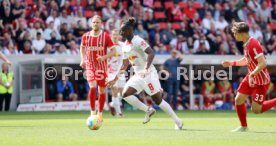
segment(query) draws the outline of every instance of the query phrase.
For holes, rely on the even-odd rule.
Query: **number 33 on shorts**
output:
[[[260,94],[256,94],[254,101],[259,102],[263,102],[264,100],[264,95]]]

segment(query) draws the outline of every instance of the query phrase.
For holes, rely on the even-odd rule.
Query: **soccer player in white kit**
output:
[[[182,121],[175,113],[169,104],[164,100],[163,100],[161,94],[162,90],[157,72],[157,71],[153,65],[152,62],[154,58],[154,52],[145,40],[138,36],[133,34],[134,30],[135,22],[135,18],[131,17],[121,26],[120,33],[122,37],[126,40],[123,46],[124,59],[123,64],[121,70],[125,70],[128,67],[129,61],[134,69],[135,75],[129,79],[125,86],[123,90],[123,99],[133,106],[137,108],[146,112],[144,121],[143,122],[144,124],[149,122],[151,117],[155,112],[154,108],[148,107],[134,96],[134,94],[139,93],[144,90],[147,94],[151,96],[154,102],[174,120],[175,124],[175,129],[181,130],[183,125]],[[117,76],[114,81],[108,82],[108,86],[112,86],[118,78]]]
[[[119,42],[119,36],[120,38],[119,31],[116,29],[112,30],[111,39],[112,40],[116,50],[116,54],[108,60],[108,76],[107,80],[110,81],[115,79],[115,76],[119,75],[118,79],[114,85],[114,86],[111,87],[112,101],[109,106],[113,109],[112,112],[115,108],[116,116],[117,117],[123,117],[123,115],[120,107],[121,105],[121,100],[120,102],[122,95],[122,91],[125,84],[126,80],[124,72],[120,72],[120,69],[122,65],[123,61],[122,42]]]

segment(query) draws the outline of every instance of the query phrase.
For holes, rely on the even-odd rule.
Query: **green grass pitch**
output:
[[[0,146],[19,146],[23,145],[30,146],[103,146],[160,146],[190,146],[195,145],[202,146],[206,145],[213,146],[253,146],[258,145],[263,146],[272,145],[276,146],[276,112],[272,111],[259,115],[255,115],[250,112],[248,114],[249,132],[245,133],[231,133],[230,130],[236,128],[239,124],[235,111],[185,111],[178,112],[179,116],[184,120],[184,130],[180,131],[173,130],[174,125],[171,119],[165,113],[158,111],[150,123],[143,125],[142,122],[144,114],[141,112],[125,112],[125,118],[119,119],[111,116],[107,111],[104,115],[104,122],[101,128],[97,131],[92,131],[87,128],[85,123],[88,116],[89,112],[42,112],[0,113]]]

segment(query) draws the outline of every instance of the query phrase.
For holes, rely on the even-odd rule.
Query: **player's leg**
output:
[[[116,95],[114,94],[117,92],[117,88],[114,86],[113,86],[109,89],[111,89],[111,93],[112,99],[110,103],[109,101],[110,111],[113,116],[115,116],[117,112],[116,113],[115,106],[115,101],[116,103],[115,99]]]
[[[176,114],[171,107],[166,101],[162,99],[162,93],[160,92],[157,93],[151,96],[155,103],[164,111],[173,119],[176,124],[176,129],[177,129],[181,130],[183,126],[183,124],[181,120]]]
[[[118,88],[115,86],[114,85],[111,89],[112,93],[112,105],[115,109],[116,113],[116,116],[119,117],[122,115],[121,111],[119,98],[118,95]]]
[[[269,89],[269,84],[267,85],[262,86],[258,86],[254,89],[256,89],[252,96],[252,112],[256,114],[259,114],[264,112],[270,109],[275,106],[276,106],[276,99],[272,99],[267,101],[265,101],[266,99],[266,95],[268,87]]]
[[[247,127],[247,121],[246,116],[247,112],[245,102],[248,96],[248,95],[240,93],[241,92],[238,92],[235,98],[235,104],[236,110],[240,123],[240,127],[239,127],[231,131],[234,132],[244,132],[248,130]]]
[[[97,85],[95,80],[93,81],[88,81],[89,87],[88,97],[90,102],[91,114],[92,115],[96,115],[95,107],[96,97],[96,85]]]
[[[106,98],[106,87],[102,85],[99,83],[98,84],[98,94],[99,92],[98,97],[98,114],[101,120],[102,118],[103,120],[102,114],[103,116],[103,110]]]

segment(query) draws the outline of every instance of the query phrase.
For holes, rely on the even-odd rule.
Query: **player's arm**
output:
[[[262,71],[267,65],[264,55],[262,55],[258,57],[257,60],[258,63],[255,69],[251,72],[250,76],[253,77]]]
[[[128,59],[124,59],[123,62],[122,66],[121,66],[120,70],[117,75],[116,75],[114,80],[108,82],[107,85],[107,86],[111,87],[115,84],[118,79],[118,76],[127,69],[127,68],[129,64],[129,60]]]
[[[85,68],[85,65],[84,60],[86,56],[85,55],[85,48],[82,44],[80,47],[80,53],[81,61],[80,66],[83,68]]]
[[[116,51],[115,46],[114,46],[110,48],[111,51],[104,56],[103,55],[103,60],[109,59],[110,58],[116,55]]]
[[[227,60],[222,62],[223,67],[238,66],[246,66],[247,64],[246,58],[244,57],[239,60],[233,61],[231,61]]]
[[[152,51],[151,47],[147,47],[145,51],[146,52],[148,56],[147,61],[145,68],[147,70],[148,70],[153,61],[155,55],[153,49]]]

